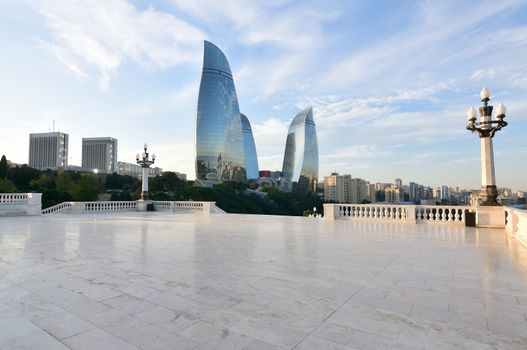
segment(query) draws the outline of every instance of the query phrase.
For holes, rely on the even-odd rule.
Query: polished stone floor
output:
[[[157,213],[139,214],[112,214],[0,218],[0,349],[338,349],[527,349],[527,249],[498,230],[430,225],[355,223],[348,221],[325,221],[312,218],[240,215],[167,214]]]

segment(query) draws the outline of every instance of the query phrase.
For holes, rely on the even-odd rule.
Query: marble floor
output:
[[[397,224],[321,220],[312,218],[242,215],[220,215],[149,213],[111,214],[0,218],[0,349],[365,349],[527,349],[527,248],[507,238],[503,230],[466,228],[453,226]]]

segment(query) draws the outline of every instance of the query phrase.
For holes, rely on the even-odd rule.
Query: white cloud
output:
[[[80,77],[84,77],[94,68],[98,71],[100,88],[107,88],[110,80],[115,76],[120,65],[129,61],[134,62],[145,69],[159,69],[187,63],[200,64],[201,41],[205,36],[201,30],[170,14],[158,11],[150,7],[142,12],[124,0],[103,0],[89,1],[71,0],[66,3],[57,0],[29,2],[45,19],[53,34],[50,40],[40,39],[41,46],[51,52],[70,70]]]
[[[472,80],[480,81],[481,80],[493,79],[496,75],[496,71],[492,68],[487,68],[489,69],[484,69],[478,70],[473,73],[471,77]]]

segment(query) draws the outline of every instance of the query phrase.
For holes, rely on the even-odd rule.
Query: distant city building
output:
[[[409,186],[409,201],[415,203],[419,203],[421,196],[420,186],[416,183],[414,182],[410,182],[408,188]]]
[[[350,175],[340,175],[337,173],[333,173],[330,175],[324,177],[324,200],[341,203],[350,203],[357,204],[365,202],[375,203],[375,185],[369,183],[369,182],[359,178],[354,178]]]
[[[96,172],[110,174],[116,172],[117,168],[117,147],[118,143],[117,139],[109,137],[97,137],[93,138],[82,138],[82,168],[91,169]]]
[[[288,182],[297,182],[297,188],[300,193],[315,192],[317,187],[319,162],[318,146],[316,130],[313,114],[313,109],[310,107],[297,114],[291,123],[289,128],[287,137],[282,171],[283,175]]]
[[[247,179],[259,179],[259,171],[257,155],[256,148],[253,136],[251,125],[248,119],[244,114],[240,114],[241,121],[242,127],[244,148],[246,165]]]
[[[385,202],[392,203],[397,204],[395,203],[400,203],[405,200],[404,199],[404,193],[401,187],[394,185],[391,186],[385,189]]]
[[[398,178],[396,178],[395,181],[395,186],[401,187],[403,186],[402,181],[402,179]]]
[[[136,177],[142,177],[142,168],[140,165],[132,163],[122,162],[118,161],[117,164],[117,168],[116,173],[120,175],[126,175]],[[148,170],[148,176],[154,176],[162,174],[162,169],[157,167],[149,167]],[[187,179],[185,174],[179,174],[184,176],[183,177],[177,176],[181,179]],[[180,173],[176,173],[176,175]]]
[[[198,100],[197,113],[196,140],[196,179],[205,179],[210,173],[215,173],[218,181],[247,181],[246,154],[244,143],[244,136],[242,130],[242,122],[234,83],[228,60],[220,49],[210,42],[205,41],[203,67]]]
[[[271,178],[271,171],[269,170],[260,170],[259,173],[259,177],[264,177]]]
[[[345,193],[344,188],[344,177],[335,172],[328,176],[325,176],[323,181],[324,187],[324,199],[326,202],[330,202],[345,203],[346,201]]]
[[[29,160],[28,165],[33,168],[42,170],[49,169],[58,169],[68,165],[68,135],[60,132],[50,132],[48,133],[34,133],[30,134],[29,155]]]
[[[445,201],[450,199],[450,192],[448,186],[441,186],[441,190],[440,195],[441,200]]]

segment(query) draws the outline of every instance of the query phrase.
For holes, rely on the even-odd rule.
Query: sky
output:
[[[229,60],[241,110],[251,121],[261,170],[281,170],[288,125],[300,110],[313,105],[319,145],[320,179],[334,171],[375,182],[393,182],[396,177],[430,186],[450,185],[476,189],[481,185],[479,138],[465,129],[467,109],[480,106],[479,90],[486,85],[491,92],[491,104],[505,103],[509,126],[498,132],[493,141],[498,186],[527,191],[527,0],[478,1],[388,1],[186,0],[132,1],[126,0],[58,1],[0,0],[0,153],[15,163],[28,162],[29,134],[53,129],[69,134],[69,164],[81,165],[81,138],[110,136],[119,139],[118,161],[133,162],[145,141],[157,156],[156,164],[163,169],[186,173],[189,179],[194,179],[196,111],[205,39],[220,47]]]

